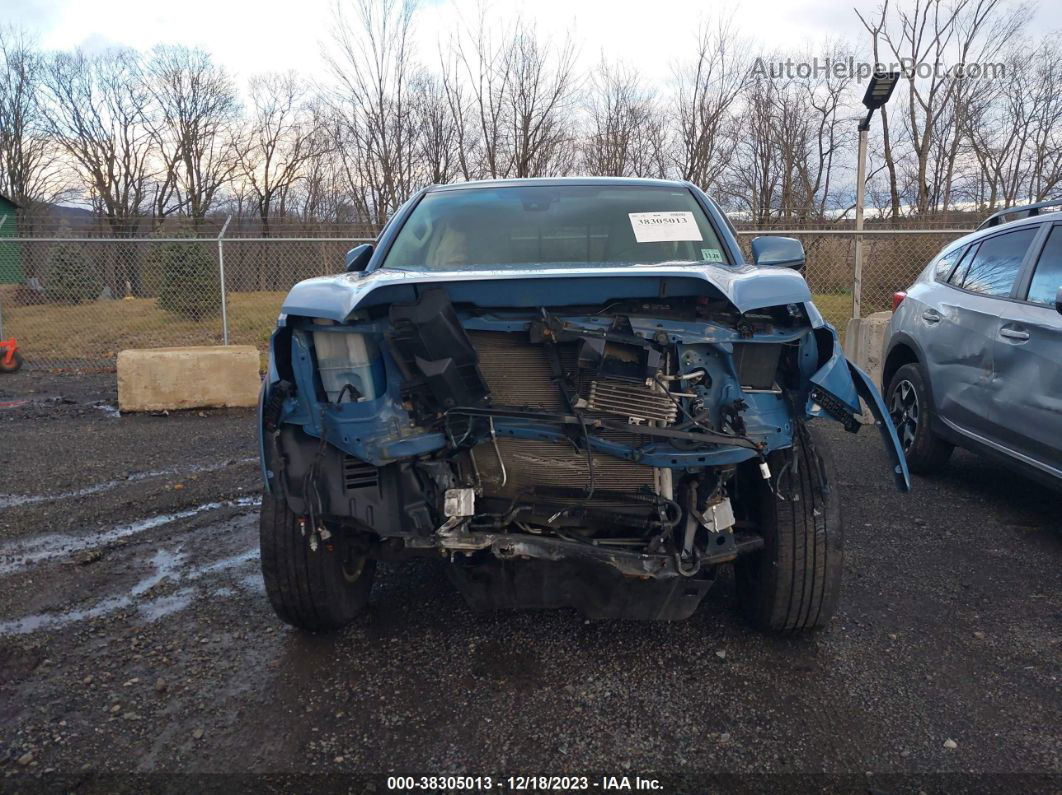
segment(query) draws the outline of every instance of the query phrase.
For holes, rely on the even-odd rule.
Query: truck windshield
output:
[[[562,186],[496,186],[430,192],[421,200],[400,231],[383,264],[385,268],[429,270],[506,266],[615,265],[672,262],[728,262],[727,256],[705,214],[688,189],[663,186]]]

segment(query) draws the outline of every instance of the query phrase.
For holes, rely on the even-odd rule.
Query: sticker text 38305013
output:
[[[637,242],[701,241],[703,237],[692,212],[683,211],[628,213]]]

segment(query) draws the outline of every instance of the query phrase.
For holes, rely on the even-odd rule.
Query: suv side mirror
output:
[[[346,272],[359,272],[365,270],[374,251],[374,245],[366,243],[358,246],[348,251],[345,258],[346,262]]]
[[[1055,302],[1055,308],[1058,313],[1062,314],[1062,287],[1061,285],[1056,293]]]
[[[761,266],[767,266],[801,268],[805,265],[806,258],[802,243],[797,239],[779,236],[763,236],[752,239],[751,250],[754,264]]]

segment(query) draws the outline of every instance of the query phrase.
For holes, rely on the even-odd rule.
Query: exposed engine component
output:
[[[449,489],[444,492],[443,512],[447,519],[438,529],[437,533],[444,534],[455,531],[475,513],[475,499],[474,490],[470,488],[460,488],[458,489]]]
[[[628,491],[633,493],[653,491],[655,470],[620,458],[596,453],[588,459],[586,453],[573,446],[544,441],[509,438],[498,438],[497,449],[488,441],[472,449],[470,463],[476,467],[484,495],[511,498],[534,493],[536,488],[569,487],[581,496],[589,490],[592,465],[595,491],[602,493]],[[599,504],[615,504],[598,494],[592,499]],[[507,472],[504,485],[500,462],[504,462]]]
[[[489,400],[489,392],[479,369],[478,357],[445,291],[437,288],[425,291],[417,302],[409,304],[393,304],[390,308],[391,331],[389,341],[397,354],[396,361],[401,366],[412,401],[421,414],[432,413],[430,401],[425,401],[421,393],[426,389],[439,407],[486,405]]]
[[[678,410],[674,401],[656,384],[633,383],[624,381],[606,380],[596,380],[591,382],[586,406],[591,410],[624,417],[632,424],[640,424],[650,421],[672,424],[676,421]]]
[[[733,346],[734,364],[740,383],[744,391],[780,391],[777,387],[776,381],[780,357],[783,345],[777,344],[751,343],[738,343]]]
[[[703,525],[710,533],[719,533],[727,530],[734,526],[736,520],[730,500],[726,496],[708,504],[701,515]]]
[[[644,341],[637,343],[626,343],[613,341],[598,337],[587,337],[581,341],[579,353],[579,368],[595,372],[599,377],[619,379],[637,382],[655,378],[662,366],[662,358],[659,352]]]
[[[494,406],[522,406],[574,413],[587,419],[605,416],[621,418],[632,428],[669,427],[677,421],[679,408],[663,380],[682,381],[686,376],[668,377],[667,356],[643,340],[627,343],[633,336],[627,319],[619,317],[606,336],[581,335],[547,318],[532,333],[472,331],[469,336],[478,353],[481,371],[492,395]],[[547,491],[555,501],[630,509],[630,500],[616,502],[616,493],[642,494],[670,500],[674,490],[670,468],[651,468],[626,459],[586,450],[588,439],[575,426],[569,442],[507,438],[480,442],[470,453],[469,463],[474,472],[474,480],[486,498],[517,500],[536,495],[539,504]],[[596,438],[612,438],[623,444],[637,444],[637,432],[596,429]],[[558,488],[573,492],[571,497],[558,498]],[[701,379],[703,372],[688,377]]]
[[[494,404],[520,407],[524,406],[553,411],[563,411],[565,407],[563,396],[553,381],[551,369],[542,345],[530,344],[526,334],[479,331],[470,331],[469,337],[479,356],[479,366],[492,394]],[[575,346],[557,346],[563,368],[570,371],[575,369]]]

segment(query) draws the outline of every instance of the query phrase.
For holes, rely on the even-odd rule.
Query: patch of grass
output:
[[[112,363],[118,352],[127,348],[167,347],[222,344],[221,314],[199,321],[184,318],[159,309],[155,298],[130,299],[97,301],[78,305],[47,304],[21,307],[4,306],[3,315],[5,336],[14,336],[29,361],[57,366],[67,363]],[[257,346],[260,351],[266,351],[285,291],[229,293],[228,316],[231,343]],[[851,295],[847,293],[815,293],[813,299],[819,310],[843,337],[851,311]]]
[[[60,365],[65,362],[112,362],[119,351],[128,348],[167,347],[222,344],[221,314],[200,321],[184,318],[159,309],[155,297],[97,301],[76,306],[53,304],[19,307],[3,307],[4,336],[14,336],[28,361]],[[255,346],[264,351],[286,292],[263,292],[231,293],[228,297],[229,342]]]
[[[852,315],[852,294],[847,292],[839,293],[813,293],[813,302],[825,319],[837,329],[839,335],[843,338],[848,322]]]

